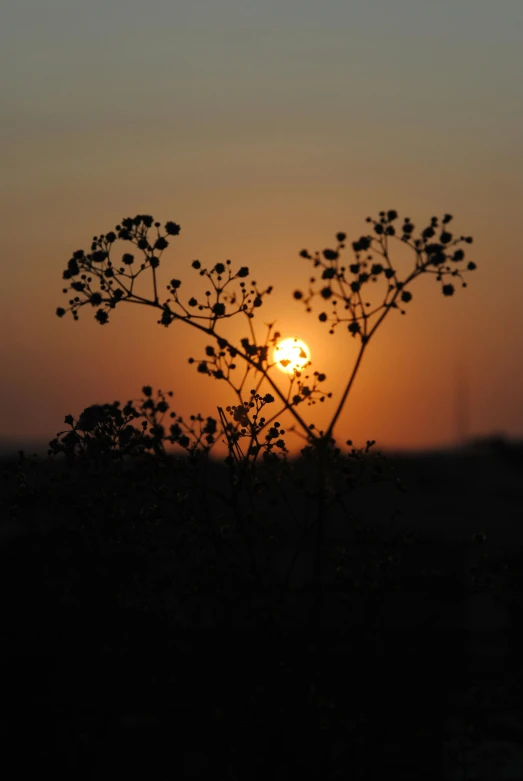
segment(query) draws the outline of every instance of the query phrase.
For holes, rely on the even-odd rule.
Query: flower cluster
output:
[[[122,301],[133,302],[161,309],[160,324],[167,326],[175,319],[203,321],[203,329],[212,332],[218,320],[242,313],[252,319],[255,310],[261,306],[265,295],[271,293],[272,287],[260,291],[255,281],[247,282],[250,272],[245,265],[233,273],[230,260],[216,264],[210,269],[203,268],[200,260],[194,260],[191,265],[209,284],[209,289],[205,292],[203,302],[192,296],[183,301],[180,295],[181,280],[172,278],[166,288],[170,296],[160,302],[157,275],[163,253],[170,245],[170,238],[179,235],[181,226],[170,220],[163,227],[149,215],[138,215],[133,218],[125,218],[111,231],[93,237],[89,253],[79,249],[73,253],[63,273],[63,279],[69,283],[62,292],[69,295],[68,308],[59,307],[55,313],[62,318],[69,310],[77,321],[80,308],[88,304],[96,309],[95,318],[101,325],[108,324],[110,312]],[[136,280],[146,272],[150,272],[152,298],[137,293]],[[132,244],[132,251],[116,252],[120,242]]]
[[[364,343],[368,340],[388,309],[397,309],[405,314],[403,306],[412,300],[411,284],[421,273],[433,273],[440,284],[443,295],[450,296],[455,292],[454,280],[460,280],[463,287],[467,287],[462,274],[475,270],[476,264],[471,261],[465,263],[466,254],[463,245],[472,243],[472,237],[456,236],[447,228],[453,217],[446,213],[441,220],[433,216],[429,224],[415,237],[415,225],[408,217],[399,223],[396,210],[381,211],[377,220],[368,216],[367,221],[372,227],[372,233],[362,236],[352,243],[353,261],[349,263],[343,260],[343,252],[346,246],[346,233],[336,233],[336,246],[313,254],[303,249],[299,255],[310,260],[321,276],[310,277],[308,291],[295,290],[294,298],[304,303],[308,312],[312,311],[311,302],[316,297],[329,306],[318,315],[319,322],[329,323],[329,334],[341,323],[346,323],[349,332]],[[393,240],[408,246],[414,252],[414,268],[402,276],[392,262],[390,251]],[[381,279],[385,283],[385,292],[382,302],[375,306],[369,300],[368,285]]]
[[[71,428],[58,434],[49,444],[49,455],[64,454],[68,460],[84,459],[93,461],[121,459],[125,456],[166,455],[166,443],[177,445],[192,456],[207,455],[215,444],[219,435],[218,423],[214,418],[191,415],[188,423],[173,411],[169,412],[169,427],[165,423],[165,417],[171,407],[167,399],[173,396],[171,390],[165,395],[160,389],[155,397],[151,386],[143,386],[143,397],[138,404],[128,401],[122,408],[120,402],[91,405],[84,410],[76,420],[72,415],[67,415],[64,422]]]
[[[172,297],[165,302],[160,323],[167,326],[177,317],[184,317],[188,319],[206,320],[208,328],[212,333],[218,320],[232,317],[240,313],[244,314],[249,318],[254,318],[254,311],[262,305],[264,296],[272,292],[272,286],[262,291],[258,289],[256,281],[245,282],[250,273],[248,267],[242,266],[236,272],[232,272],[230,260],[217,263],[210,269],[204,268],[199,260],[194,260],[191,267],[199,271],[199,275],[207,280],[210,286],[205,292],[203,300],[199,300],[193,295],[184,306],[179,295],[181,281],[173,278],[168,285],[168,290]],[[230,284],[241,279],[236,287]],[[176,308],[173,312],[173,304]]]
[[[212,345],[208,345],[205,349],[205,357],[198,359],[191,357],[187,360],[191,364],[195,364],[199,373],[207,375],[219,380],[225,380],[240,399],[247,376],[253,369],[261,373],[263,378],[278,362],[270,360],[271,351],[280,338],[280,333],[275,331],[271,338],[270,334],[272,326],[269,326],[269,333],[263,345],[251,342],[247,336],[240,340],[241,352],[224,339],[217,338],[217,349]],[[306,400],[310,406],[318,401],[322,402],[331,397],[333,393],[324,391],[319,387],[326,379],[326,374],[318,371],[309,374],[310,360],[307,365],[300,369],[296,369],[288,375],[289,385],[283,403],[286,408],[294,407]],[[239,369],[238,362],[239,353],[248,356],[249,362],[244,368],[241,379],[235,380],[235,370]]]
[[[267,462],[279,452],[284,455],[288,452],[284,438],[285,431],[273,414],[269,419],[262,413],[267,406],[275,402],[274,396],[268,393],[262,395],[253,388],[250,392],[249,400],[237,405],[228,405],[225,410],[231,420],[227,420],[222,407],[219,411],[225,435],[228,443],[229,459],[239,464],[244,463],[254,464],[261,452],[263,460]],[[241,448],[240,441],[247,438],[248,443],[246,449]]]

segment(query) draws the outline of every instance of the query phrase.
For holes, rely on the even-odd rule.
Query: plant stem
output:
[[[341,413],[356,376],[364,354],[366,348],[370,339],[370,335],[366,342],[362,343],[357,359],[344,392],[327,430],[325,437],[327,440],[331,437],[336,423]]]
[[[331,437],[336,423],[341,413],[358,371],[365,351],[372,337],[391,309],[400,293],[400,289],[397,288],[391,300],[373,326],[368,334],[363,334],[366,338],[362,343],[359,354],[348,382],[337,408],[327,430],[325,437],[327,438]],[[403,286],[407,285],[418,275],[428,267],[428,262],[420,267],[415,269],[406,279]]]

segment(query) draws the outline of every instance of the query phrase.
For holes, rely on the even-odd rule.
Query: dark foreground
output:
[[[352,491],[344,510],[331,506],[324,540],[320,589],[314,589],[315,534],[303,537],[302,526],[315,507],[309,478],[293,483],[272,474],[246,497],[235,496],[224,471],[215,466],[204,480],[185,464],[173,475],[147,463],[121,473],[6,461],[2,468],[0,569],[2,669],[2,764],[16,768],[2,775],[17,779],[45,773],[72,779],[112,779],[116,777],[246,779],[262,778],[469,779],[519,779],[523,778],[522,645],[519,636],[523,606],[520,577],[523,539],[521,528],[522,463],[515,454],[395,459],[393,480]],[[294,558],[297,542],[303,538],[302,552]],[[408,491],[395,490],[397,476]]]

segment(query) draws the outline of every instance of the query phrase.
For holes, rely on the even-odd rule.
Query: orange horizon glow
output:
[[[434,4],[400,0],[389,7],[372,1],[255,3],[175,4],[154,0],[125,12],[123,2],[78,4],[10,3],[2,26],[8,77],[2,96],[2,284],[0,288],[0,440],[50,439],[64,428],[64,417],[93,404],[138,398],[143,385],[174,391],[173,406],[177,414],[217,415],[217,407],[238,403],[227,384],[200,373],[187,359],[203,360],[209,339],[178,320],[165,329],[152,307],[127,305],[115,309],[107,326],[94,322],[92,307],[81,310],[79,322],[55,317],[56,308],[64,305],[62,272],[72,253],[128,216],[144,212],[183,228],[158,267],[159,295],[167,297],[166,284],[175,277],[186,302],[203,283],[190,263],[197,258],[207,267],[230,259],[234,269],[247,266],[259,289],[275,286],[252,321],[261,344],[269,322],[282,334],[298,335],[310,349],[311,371],[325,373],[326,401],[299,405],[305,419],[320,429],[329,423],[357,357],[358,345],[344,322],[329,335],[329,324],[318,320],[324,303],[314,300],[310,313],[292,294],[299,289],[306,297],[316,268],[300,252],[332,248],[338,230],[348,233],[344,259],[352,264],[352,243],[369,230],[364,219],[390,207],[422,227],[432,215],[453,214],[455,231],[474,238],[469,257],[479,267],[453,295],[445,298],[432,275],[418,280],[404,314],[392,310],[368,347],[334,434],[340,443],[375,439],[378,445],[416,449],[445,446],[469,437],[496,433],[523,438],[523,333],[520,301],[523,284],[519,230],[523,160],[520,152],[523,105],[514,97],[520,95],[522,3],[509,3],[502,14],[487,0]],[[240,316],[222,327],[235,343],[251,334]],[[394,263],[405,269],[413,259],[395,246]],[[291,378],[274,368],[274,379],[285,395]],[[369,292],[378,294],[379,279]]]

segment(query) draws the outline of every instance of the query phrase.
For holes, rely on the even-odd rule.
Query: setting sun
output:
[[[278,368],[285,373],[292,374],[296,371],[301,371],[307,366],[310,360],[310,351],[307,345],[302,341],[296,338],[288,338],[280,341],[274,348],[273,357]]]

